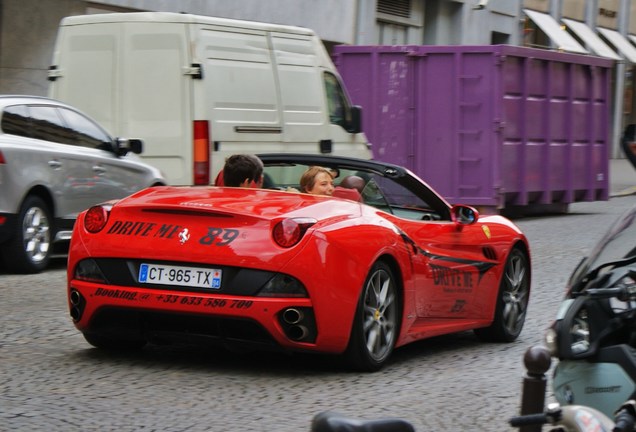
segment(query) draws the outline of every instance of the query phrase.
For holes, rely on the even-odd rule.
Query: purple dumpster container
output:
[[[443,195],[449,202],[473,205],[484,212],[549,210],[566,212],[571,202],[607,200],[610,134],[610,81],[614,61],[601,58],[506,45],[471,46],[336,46],[334,60],[353,103],[363,107],[363,128],[371,143],[375,159],[402,165],[413,171]]]

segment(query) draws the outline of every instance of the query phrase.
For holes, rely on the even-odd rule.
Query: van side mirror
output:
[[[361,117],[362,113],[362,109],[359,105],[355,105],[350,107],[350,121],[348,121],[346,129],[348,132],[356,134],[362,132],[362,127],[361,123],[362,123]]]

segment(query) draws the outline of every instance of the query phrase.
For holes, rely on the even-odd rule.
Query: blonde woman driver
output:
[[[329,169],[318,166],[311,166],[302,174],[300,181],[300,188],[301,192],[312,194],[332,196],[334,189],[333,174]]]

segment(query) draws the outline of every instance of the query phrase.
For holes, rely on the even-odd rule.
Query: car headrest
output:
[[[335,197],[348,199],[354,201],[361,202],[361,196],[360,192],[356,189],[352,189],[346,188],[340,186],[336,186],[332,195]]]
[[[362,177],[355,175],[350,175],[343,178],[339,185],[344,188],[352,189],[356,189],[357,191],[361,193],[365,186],[365,181]]]

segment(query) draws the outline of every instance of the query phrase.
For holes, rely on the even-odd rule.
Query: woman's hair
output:
[[[301,192],[307,192],[313,188],[316,180],[316,176],[320,173],[326,173],[333,178],[333,173],[328,169],[324,167],[318,166],[310,166],[302,175],[300,179],[300,188]]]

